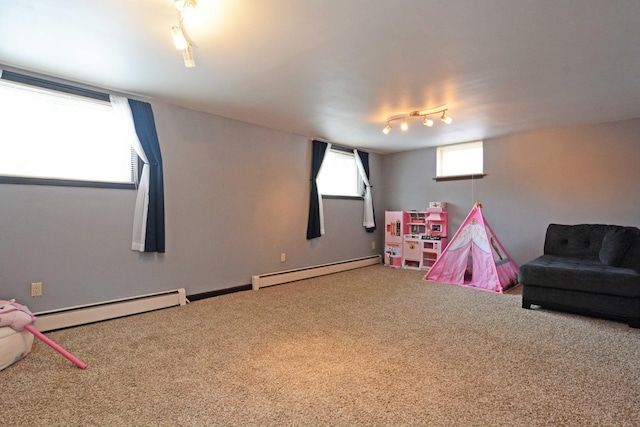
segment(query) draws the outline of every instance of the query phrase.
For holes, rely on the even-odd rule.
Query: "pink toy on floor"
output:
[[[81,369],[85,369],[87,365],[40,332],[31,325],[36,320],[35,316],[31,313],[27,307],[17,303],[13,299],[8,301],[0,300],[0,327],[8,326],[19,332],[25,329],[44,342],[72,362]]]

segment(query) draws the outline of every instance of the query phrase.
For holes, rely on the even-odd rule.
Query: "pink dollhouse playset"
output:
[[[442,254],[433,264],[423,279],[472,287],[490,291],[502,293],[517,284],[517,278],[518,268],[512,260],[482,215],[480,203],[476,203]]]
[[[443,250],[447,243],[448,220],[445,202],[432,202],[425,211],[385,211],[385,239],[384,264],[391,267],[424,270],[429,270]]]

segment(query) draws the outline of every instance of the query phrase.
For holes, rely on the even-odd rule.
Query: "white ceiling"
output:
[[[186,69],[169,33],[180,17],[171,0],[4,0],[0,2],[0,64],[210,112],[222,116],[383,153],[486,138],[537,129],[580,125],[640,117],[640,0],[198,0],[198,21],[184,25],[195,44],[196,68]],[[430,129],[414,118],[408,132],[400,132],[398,122],[389,135],[381,133],[388,116],[445,105],[455,122],[448,126],[438,120]]]

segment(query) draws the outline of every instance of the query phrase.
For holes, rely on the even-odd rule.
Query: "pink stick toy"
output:
[[[59,345],[43,334],[30,325],[25,325],[24,328],[30,332],[35,336],[51,347],[76,365],[79,369],[86,369],[87,365],[76,357],[67,351]]]
[[[27,307],[19,304],[13,300],[5,301],[0,299],[0,327],[8,326],[19,332],[25,329],[51,347],[76,365],[79,369],[86,369],[87,365],[40,332],[31,325],[35,320],[35,316],[29,311]]]

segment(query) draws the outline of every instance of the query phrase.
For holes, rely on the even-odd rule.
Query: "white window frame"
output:
[[[485,176],[483,162],[483,140],[443,146],[438,146],[436,152],[436,179],[460,179],[480,177]]]
[[[3,139],[0,143],[0,155],[4,154],[0,162],[0,183],[135,189],[138,176],[138,157],[133,147],[122,146],[115,151],[109,149],[115,141],[127,141],[119,137],[117,116],[113,114],[108,95],[67,85],[0,70],[0,89],[17,96],[14,100],[22,98],[29,102],[37,102],[42,108],[29,109],[28,125],[17,126],[15,132],[7,130],[11,121],[22,121],[22,116],[15,119],[4,116],[5,123]],[[70,139],[65,129],[81,129],[82,118],[76,116],[79,112],[96,118],[97,123],[107,120],[104,129],[95,132],[93,128],[71,133],[75,135],[75,144],[64,144]],[[108,177],[95,172],[95,161],[109,159],[119,172]],[[41,142],[46,139],[48,145],[22,150],[18,148],[29,146],[31,141]],[[105,144],[98,147],[107,148],[92,155],[90,148],[92,143]],[[18,130],[22,128],[36,129],[43,128],[46,132],[28,132],[24,134]],[[60,126],[52,114],[61,114],[62,122],[71,124]],[[110,133],[109,138],[97,138],[85,135],[104,135]],[[12,104],[11,108],[19,112],[18,104]],[[42,147],[52,148],[46,155]],[[58,163],[54,160],[56,155],[61,155]],[[73,115],[67,120],[66,111]],[[71,159],[67,164],[62,162],[66,159]],[[107,164],[106,173],[111,173]],[[20,145],[12,147],[12,142]]]
[[[332,145],[325,154],[323,162],[317,178],[318,190],[322,197],[335,198],[355,198],[362,199],[364,196],[365,186],[358,169],[353,151],[349,151]],[[345,181],[348,183],[346,186]]]

